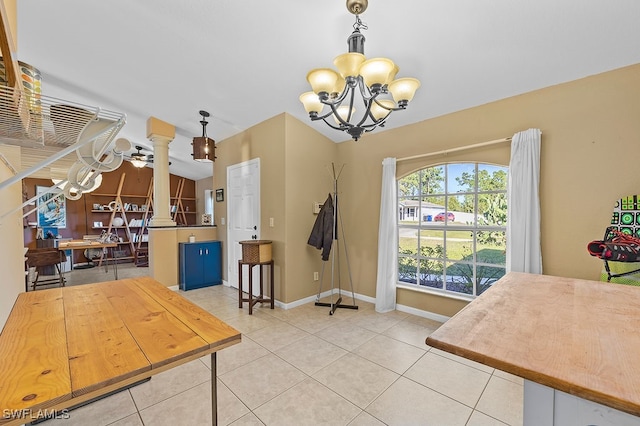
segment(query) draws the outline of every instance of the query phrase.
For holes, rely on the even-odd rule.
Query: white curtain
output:
[[[397,207],[398,209],[396,186],[396,158],[385,158],[382,163],[383,167],[378,246],[378,261],[375,311],[381,312],[395,311],[396,297],[397,266],[398,250],[398,229],[397,222],[398,216]]]
[[[506,266],[506,271],[524,272],[542,274],[542,262],[540,236],[540,213],[539,190],[540,162],[541,133],[540,129],[528,129],[513,136],[511,144],[511,157],[509,167],[507,192],[508,216],[506,234],[507,243]]]

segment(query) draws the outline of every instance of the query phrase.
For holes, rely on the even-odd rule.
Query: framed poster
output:
[[[220,189],[216,189],[215,194],[215,196],[216,202],[220,202],[224,201],[224,191],[221,187]]]
[[[36,186],[37,203],[37,226],[41,228],[45,227],[66,228],[66,199],[61,192],[57,192],[44,193],[51,188],[42,186]]]

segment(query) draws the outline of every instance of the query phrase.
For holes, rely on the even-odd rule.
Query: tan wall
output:
[[[202,215],[205,211],[205,190],[213,190],[213,177],[207,177],[209,178],[202,179],[195,181],[196,212],[196,224],[202,224]]]
[[[313,129],[287,114],[282,114],[255,126],[240,134],[218,143],[214,179],[216,188],[226,188],[226,170],[228,166],[260,157],[261,167],[261,239],[273,241],[273,256],[275,263],[275,298],[285,304],[317,293],[317,282],[313,281],[313,272],[320,270],[320,256],[318,251],[306,244],[316,216],[312,212],[313,201],[323,202],[333,187],[327,169],[336,159],[336,145]],[[221,218],[226,216],[226,197],[224,203],[215,202],[215,214],[219,237],[225,246],[227,242],[226,225],[221,225]],[[223,264],[227,264],[226,246]],[[228,270],[224,270],[224,278],[229,278]],[[274,227],[269,226],[271,217],[274,221]]]
[[[258,124],[241,133],[216,144],[216,153],[217,157],[214,169],[214,176],[215,188],[224,188],[225,197],[223,202],[214,202],[215,223],[218,229],[218,239],[222,241],[223,263],[227,268],[223,267],[223,278],[228,281],[229,273],[228,268],[237,268],[237,265],[229,265],[227,257],[227,183],[226,175],[228,166],[251,160],[260,157],[261,203],[260,223],[261,231],[260,238],[273,241],[272,248],[274,261],[275,293],[277,299],[281,301],[283,289],[285,285],[285,277],[282,272],[286,266],[284,245],[285,237],[284,179],[285,115],[281,114]],[[269,228],[269,221],[270,217],[274,218],[275,227]],[[222,224],[222,218],[225,218],[225,225]]]
[[[358,142],[349,141],[338,145],[338,160],[352,166],[345,170],[342,188],[345,193],[341,207],[349,234],[351,265],[357,292],[374,298],[377,257],[377,236],[381,181],[381,161],[388,156],[397,158],[442,150],[510,136],[519,131],[534,127],[542,129],[541,180],[540,195],[541,199],[543,268],[545,274],[598,280],[602,263],[587,254],[586,245],[590,240],[600,238],[610,219],[614,201],[624,195],[640,193],[640,179],[637,175],[637,162],[640,152],[640,64],[586,78],[547,88],[392,130],[367,134]],[[470,159],[508,165],[509,145],[487,149],[399,164],[399,176],[429,165]],[[449,316],[456,312],[465,303],[412,291],[398,290],[399,303]]]
[[[206,227],[179,227],[157,228],[149,228],[149,250],[152,255],[149,260],[149,273],[151,277],[168,287],[179,285],[179,242],[188,242],[191,235],[195,237],[197,241],[204,241],[217,240],[217,229],[211,225]]]
[[[313,202],[323,203],[333,188],[333,181],[330,173],[331,163],[337,163],[337,145],[305,124],[286,114],[285,185],[286,203],[286,235],[285,256],[287,260],[286,278],[287,282],[283,301],[290,302],[317,294],[319,281],[313,281],[313,272],[321,270],[322,263],[320,251],[306,244],[317,216],[313,212]],[[325,291],[330,287],[326,276],[324,286]]]
[[[0,220],[0,231],[2,235],[2,243],[0,247],[0,271],[2,271],[2,280],[0,280],[0,330],[2,329],[19,293],[24,291],[25,285],[24,271],[25,267],[23,251],[24,243],[22,232],[23,227],[22,210],[19,211]],[[22,201],[22,186],[19,182],[0,190],[0,198],[2,202],[0,206],[0,216],[20,205]],[[0,154],[4,155],[8,161],[14,168],[19,169],[20,163],[20,147],[0,145]],[[12,171],[0,160],[0,183],[13,176]]]

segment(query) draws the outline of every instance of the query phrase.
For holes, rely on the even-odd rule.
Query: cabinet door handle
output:
[[[199,249],[199,253],[202,257],[203,252],[202,249]]]
[[[207,247],[205,250],[205,255],[208,255],[209,253],[209,251]]]

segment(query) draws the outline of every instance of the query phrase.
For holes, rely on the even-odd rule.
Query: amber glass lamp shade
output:
[[[197,161],[206,162],[215,162],[215,142],[213,139],[206,137],[194,137],[192,145],[193,145],[193,159]]]

